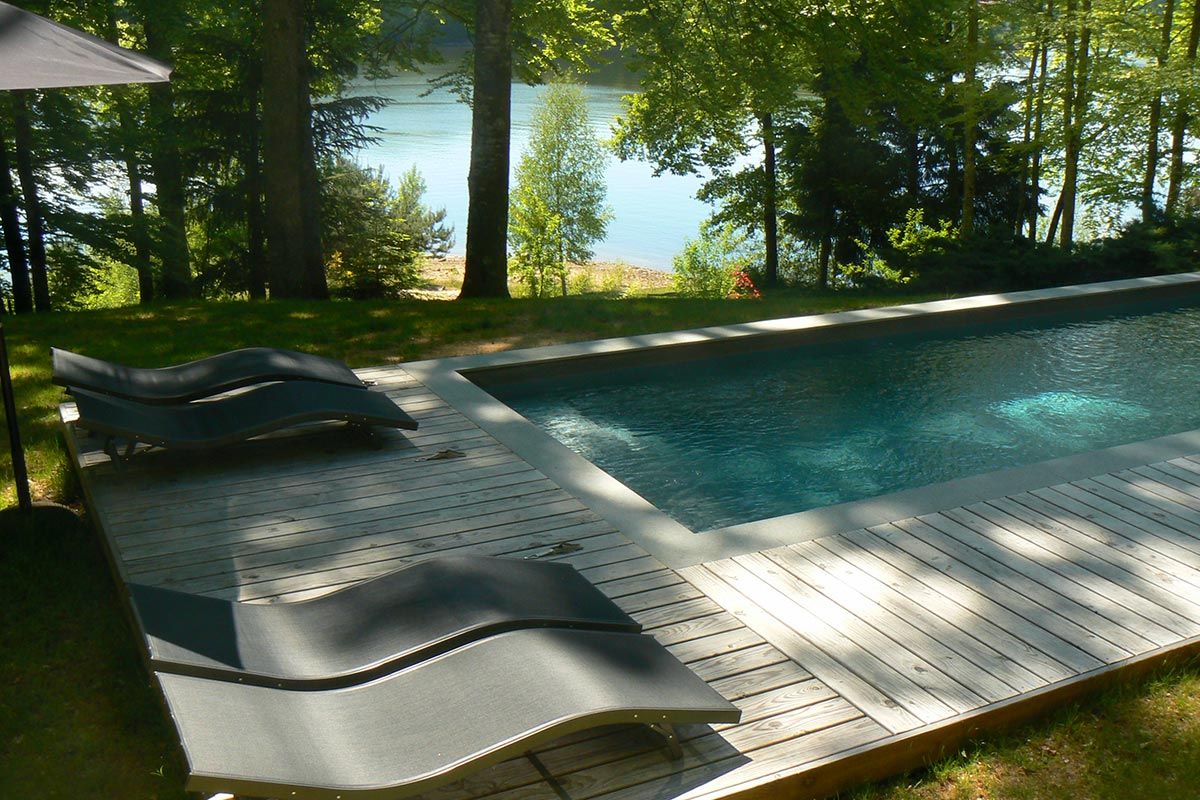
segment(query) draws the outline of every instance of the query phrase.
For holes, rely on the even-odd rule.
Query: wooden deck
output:
[[[1200,649],[1200,457],[1188,457],[675,571],[666,567],[397,367],[359,371],[396,399],[421,425],[416,433],[390,433],[382,450],[367,450],[335,430],[252,442],[210,458],[152,452],[115,471],[93,441],[69,436],[90,510],[107,540],[115,568],[124,579],[255,602],[300,600],[446,552],[555,558],[572,563],[695,671],[744,711],[740,725],[685,728],[685,759],[673,763],[654,739],[638,729],[614,728],[579,734],[433,793],[435,797],[552,800],[813,796],[914,765],[975,732],[1035,714],[1095,685]],[[553,548],[566,541],[581,548],[556,556]]]

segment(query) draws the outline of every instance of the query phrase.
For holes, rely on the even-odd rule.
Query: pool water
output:
[[[677,520],[697,531],[792,513],[1015,466],[1200,428],[1200,308],[1181,307],[1048,324],[994,325],[953,334],[915,334],[835,345],[816,345],[653,367],[622,369],[490,389],[500,399]]]

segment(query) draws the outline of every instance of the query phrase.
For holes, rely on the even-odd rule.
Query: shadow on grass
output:
[[[0,797],[55,798],[101,797],[140,798],[184,798],[182,758],[138,655],[104,558],[93,531],[70,510],[59,506],[38,506],[30,515],[11,509],[0,511],[0,710]]]

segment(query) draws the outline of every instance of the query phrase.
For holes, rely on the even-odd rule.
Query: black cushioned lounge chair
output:
[[[324,691],[294,691],[163,673],[156,674],[186,755],[189,791],[303,799],[395,798],[427,790],[572,732],[607,724],[642,723],[665,733],[675,755],[680,754],[673,724],[738,722],[741,713],[648,635],[544,628],[507,632],[481,640],[363,685]]]
[[[130,455],[137,441],[172,449],[209,449],[234,443],[260,435],[313,421],[346,421],[370,436],[370,426],[416,429],[418,424],[383,393],[332,384],[307,381],[290,381],[264,385],[233,396],[208,401],[171,406],[151,406],[80,389],[73,392],[79,415],[76,425],[106,437],[105,451],[119,464],[118,438],[127,441],[126,455]]]
[[[361,683],[428,659],[473,640],[508,630],[547,626],[638,632],[642,627],[568,564],[472,556],[452,556],[428,560],[308,601],[276,604],[247,604],[129,583],[135,616],[144,636],[151,670],[289,689],[324,689]]]
[[[232,351],[184,364],[154,369],[129,367],[55,348],[51,349],[53,382],[71,389],[81,389],[151,404],[174,404],[211,396],[237,388],[260,383],[291,380],[318,381],[364,389],[364,383],[344,364],[335,360],[309,354],[279,349],[256,347]]]

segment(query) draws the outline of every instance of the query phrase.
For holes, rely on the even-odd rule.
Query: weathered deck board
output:
[[[1180,458],[769,550],[673,571],[466,418],[398,366],[358,371],[403,405],[422,425],[416,433],[386,432],[382,450],[365,450],[330,426],[267,437],[213,456],[140,455],[119,472],[81,435],[71,440],[86,495],[120,571],[128,579],[255,603],[307,599],[442,553],[546,557],[572,564],[695,672],[744,711],[741,724],[681,728],[685,758],[671,762],[657,739],[643,729],[621,726],[579,732],[428,794],[439,800],[668,800],[730,797],[743,791],[804,793],[806,786],[843,787],[861,773],[863,756],[894,745],[911,751],[910,760],[957,740],[992,716],[1006,718],[1121,667],[1200,643],[1200,455]],[[580,546],[570,553],[553,550],[564,541]]]

